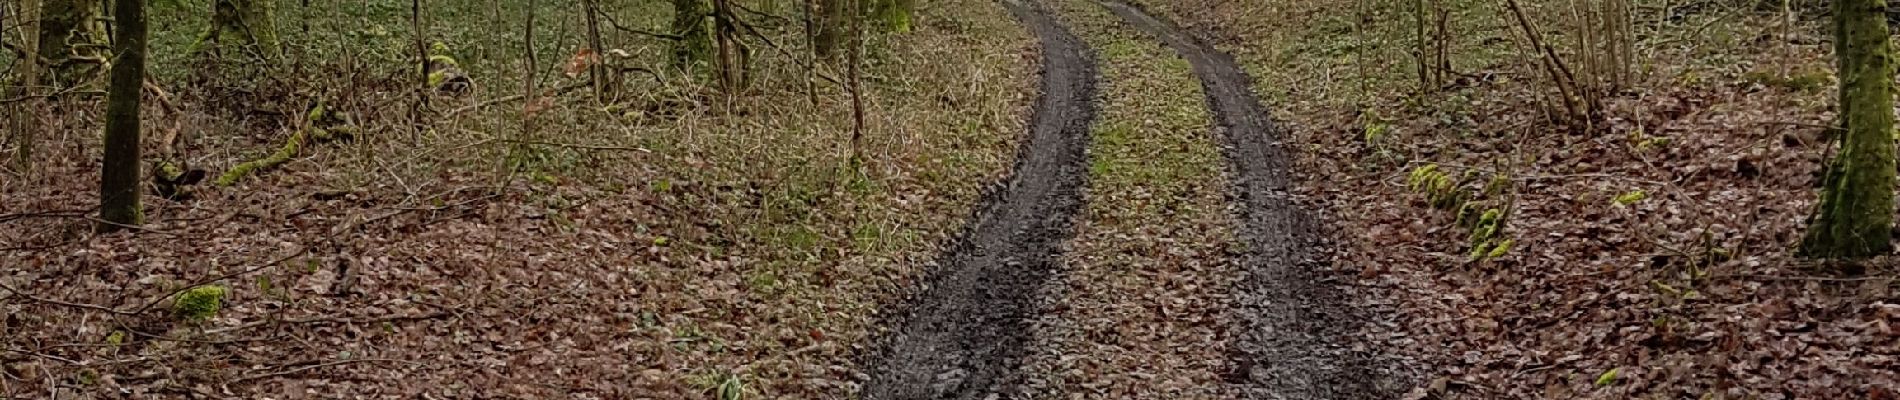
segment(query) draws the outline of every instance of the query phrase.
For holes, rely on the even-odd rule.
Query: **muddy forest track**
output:
[[[1231,168],[1233,203],[1239,206],[1240,238],[1248,249],[1242,260],[1243,276],[1236,292],[1234,342],[1230,344],[1231,369],[1225,378],[1249,399],[1382,399],[1395,397],[1393,377],[1363,343],[1353,343],[1358,321],[1363,321],[1327,277],[1323,249],[1325,236],[1314,218],[1294,198],[1291,154],[1280,141],[1283,135],[1251,91],[1251,81],[1230,56],[1182,32],[1170,22],[1153,17],[1136,6],[1110,1],[1101,3],[1129,23],[1161,40],[1188,61],[1201,82]]]
[[[863,365],[869,379],[862,391],[865,399],[981,399],[1003,394],[1016,379],[1031,334],[1029,326],[1045,281],[1058,269],[1060,244],[1072,234],[1072,216],[1078,211],[1087,172],[1084,148],[1094,113],[1094,62],[1087,47],[1036,5],[1007,0],[1003,3],[1038,37],[1043,63],[1041,91],[1028,134],[1007,184],[991,193],[958,242],[951,246],[925,279],[923,288],[885,322],[893,329],[878,341]]]

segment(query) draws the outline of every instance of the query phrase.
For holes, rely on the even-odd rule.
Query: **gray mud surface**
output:
[[[865,399],[981,399],[1011,395],[1005,391],[1020,379],[1018,371],[1032,335],[1030,327],[1044,283],[1060,266],[1060,244],[1072,235],[1072,218],[1079,209],[1087,172],[1085,145],[1094,114],[1094,62],[1087,47],[1035,5],[1006,0],[1005,5],[1039,37],[1043,64],[1041,94],[1011,177],[988,195],[967,229],[924,279],[923,286],[883,322],[892,330],[876,340],[863,365],[868,378],[862,392]]]
[[[1370,344],[1358,342],[1356,323],[1366,320],[1353,309],[1331,277],[1324,250],[1327,244],[1319,223],[1294,197],[1291,154],[1280,140],[1284,136],[1251,91],[1251,80],[1237,65],[1232,57],[1184,33],[1172,23],[1154,17],[1134,6],[1110,1],[1102,4],[1128,22],[1158,38],[1188,60],[1202,84],[1231,168],[1233,204],[1238,205],[1239,233],[1247,251],[1242,260],[1244,274],[1238,288],[1234,314],[1240,326],[1234,327],[1228,383],[1238,386],[1248,399],[1395,399],[1402,385]]]

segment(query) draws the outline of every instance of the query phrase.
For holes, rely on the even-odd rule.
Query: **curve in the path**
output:
[[[1238,67],[1231,56],[1179,31],[1174,25],[1127,4],[1107,0],[1103,5],[1125,20],[1165,42],[1188,61],[1201,81],[1231,165],[1234,200],[1239,205],[1240,235],[1249,248],[1242,262],[1245,275],[1238,286],[1235,315],[1238,322],[1230,352],[1232,369],[1226,378],[1250,399],[1393,399],[1391,376],[1368,350],[1354,350],[1357,323],[1361,320],[1324,272],[1326,265],[1317,249],[1326,244],[1316,220],[1293,199],[1290,155],[1281,141],[1281,133],[1251,91],[1251,79]]]
[[[982,211],[924,280],[924,286],[890,322],[892,330],[882,337],[864,365],[869,378],[862,390],[865,399],[982,399],[1004,394],[1015,383],[1043,282],[1057,269],[1059,245],[1072,234],[1071,219],[1079,207],[1086,171],[1085,141],[1094,113],[1094,64],[1087,47],[1035,5],[1008,0],[1003,3],[1036,34],[1042,46],[1042,92],[1032,118],[1031,127],[1009,181],[987,197]]]

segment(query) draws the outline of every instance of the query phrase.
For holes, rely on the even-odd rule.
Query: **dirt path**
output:
[[[982,210],[956,245],[952,246],[918,292],[888,324],[894,329],[881,339],[864,367],[870,378],[863,390],[865,399],[981,399],[1000,394],[1015,380],[1030,335],[1029,324],[1046,279],[1057,269],[1059,244],[1072,234],[1071,220],[1078,208],[1086,174],[1084,146],[1094,112],[1094,65],[1088,48],[1036,6],[1008,0],[1003,3],[1036,34],[1041,43],[1043,64],[1042,93],[1033,117],[1031,131],[1007,185],[990,194]]]
[[[1324,235],[1315,220],[1292,196],[1291,156],[1280,141],[1282,134],[1250,90],[1251,81],[1230,56],[1188,36],[1169,23],[1124,3],[1104,2],[1106,7],[1132,24],[1160,38],[1190,62],[1203,87],[1232,168],[1234,202],[1240,204],[1241,240],[1248,248],[1242,263],[1245,273],[1236,292],[1235,317],[1240,323],[1231,346],[1232,369],[1226,378],[1250,398],[1297,399],[1382,399],[1395,397],[1393,377],[1361,343],[1353,343],[1358,319],[1326,275],[1328,267],[1321,251]]]

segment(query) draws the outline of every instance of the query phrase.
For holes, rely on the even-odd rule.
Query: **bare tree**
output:
[[[43,0],[38,11],[36,55],[47,73],[41,77],[43,81],[63,88],[87,82],[97,76],[106,62],[103,51],[107,47],[100,0]]]
[[[1861,258],[1887,254],[1891,249],[1895,176],[1895,146],[1893,138],[1893,83],[1894,63],[1885,12],[1887,0],[1835,0],[1834,7],[1835,49],[1839,71],[1839,119],[1846,132],[1841,138],[1840,152],[1826,171],[1820,204],[1800,248],[1802,255],[1827,258]]]
[[[100,217],[106,223],[98,226],[103,232],[123,227],[141,224],[143,219],[139,190],[140,162],[140,107],[145,67],[147,34],[143,0],[115,0],[113,12],[117,27],[116,61],[110,71],[105,129],[104,161],[100,184]]]
[[[606,102],[605,94],[608,90],[608,79],[605,64],[597,60],[605,51],[602,44],[598,20],[600,11],[599,0],[583,0],[583,6],[584,20],[589,48],[596,60],[591,60],[588,70],[590,81],[596,100]]]
[[[861,165],[863,161],[862,154],[862,141],[865,125],[865,120],[862,96],[862,76],[861,66],[864,48],[863,15],[855,12],[849,14],[852,42],[848,57],[849,91],[852,105],[853,121],[852,135],[850,144],[852,152],[851,160],[854,165]],[[849,0],[853,9],[858,9],[862,0]]]

